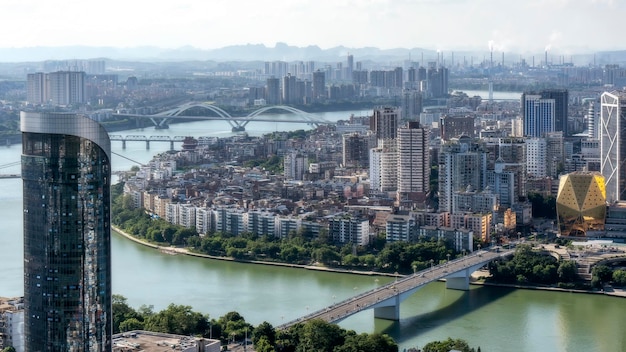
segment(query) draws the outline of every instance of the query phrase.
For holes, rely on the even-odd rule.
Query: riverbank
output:
[[[251,260],[243,260],[230,257],[214,256],[190,251],[190,249],[171,246],[161,246],[135,237],[125,232],[121,229],[115,226],[112,226],[112,230],[124,237],[134,242],[150,248],[158,250],[166,254],[175,255],[179,254],[208,259],[227,261],[242,263],[276,266],[302,269],[352,274],[370,276],[377,276],[400,277],[403,275],[399,275],[370,271],[362,271],[343,269],[331,268],[322,266],[294,264],[275,262]]]
[[[312,265],[305,265],[263,261],[237,259],[230,257],[215,256],[193,252],[186,248],[175,247],[171,246],[162,246],[142,240],[133,236],[114,226],[112,226],[113,231],[134,242],[150,248],[158,250],[165,254],[176,255],[181,254],[200,258],[235,262],[249,264],[256,264],[312,270],[370,276],[402,277],[402,275],[369,271],[362,271],[332,268]],[[486,270],[478,270],[471,274],[470,284],[477,285],[512,288],[519,289],[550,291],[569,293],[600,294],[610,296],[626,298],[626,290],[610,288],[610,290],[597,291],[568,289],[553,287],[495,283],[484,281],[491,274]]]
[[[519,289],[534,290],[549,291],[569,293],[596,294],[600,294],[610,296],[626,298],[626,290],[610,288],[610,290],[597,291],[573,289],[567,289],[555,287],[509,284],[489,282],[484,280],[490,276],[489,270],[478,270],[471,274],[470,284],[475,285],[485,286],[502,287]]]

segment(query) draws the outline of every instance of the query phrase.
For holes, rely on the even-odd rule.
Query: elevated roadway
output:
[[[514,250],[501,250],[497,247],[493,250],[480,250],[466,256],[447,262],[399,279],[391,283],[363,293],[340,302],[279,326],[278,329],[286,329],[295,324],[314,319],[321,319],[329,323],[338,322],[352,315],[368,309],[374,309],[374,317],[392,320],[399,320],[400,314],[400,303],[426,285],[437,280],[446,279],[446,285],[447,289],[469,290],[470,274],[477,270],[493,260],[513,255]]]

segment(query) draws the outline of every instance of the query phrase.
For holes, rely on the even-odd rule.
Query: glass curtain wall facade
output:
[[[75,114],[22,112],[20,121],[23,147],[22,159],[24,240],[24,261],[25,351],[111,351],[112,318],[111,302],[110,189],[110,141],[106,132],[97,122]]]

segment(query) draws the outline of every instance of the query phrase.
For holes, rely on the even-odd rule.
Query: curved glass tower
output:
[[[22,112],[20,121],[22,134],[22,174],[23,184],[25,347],[25,351],[111,351],[112,318],[111,305],[110,206],[110,140],[104,128],[89,118],[69,113],[40,113]]]

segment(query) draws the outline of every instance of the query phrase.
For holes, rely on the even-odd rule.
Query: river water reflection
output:
[[[400,322],[391,322],[373,318],[373,310],[362,312],[341,322],[340,326],[362,332],[387,332],[400,344],[401,350],[449,337],[466,339],[473,347],[481,346],[482,351],[626,351],[626,339],[623,328],[626,324],[626,299],[587,294],[561,293],[473,286],[469,292],[446,290],[443,283],[432,283],[402,303]],[[216,318],[230,311],[238,311],[254,326],[264,321],[277,325],[389,281],[389,278],[332,273],[279,267],[245,264],[165,254],[129,241],[118,235],[113,235],[112,244],[113,268],[113,292],[127,297],[131,306],[152,305],[159,311],[171,303],[190,305],[196,310]],[[0,211],[2,222],[0,233],[0,296],[15,296],[23,294],[21,179],[2,179],[0,183]],[[172,125],[171,130],[157,131],[150,129],[123,132],[129,134],[216,135],[226,136],[230,134],[230,126],[223,122],[196,122],[182,125]],[[153,143],[149,152],[141,142],[130,142],[123,151],[120,142],[112,142],[114,152],[144,163],[155,153],[169,149],[169,143]],[[20,145],[0,148],[0,165],[19,161]],[[133,162],[114,155],[113,170],[128,170]],[[267,123],[253,128],[256,133],[270,132],[277,127]],[[20,172],[18,166],[3,169],[3,173]],[[335,117],[347,118],[350,113],[336,113]],[[291,130],[297,125],[288,124]]]

